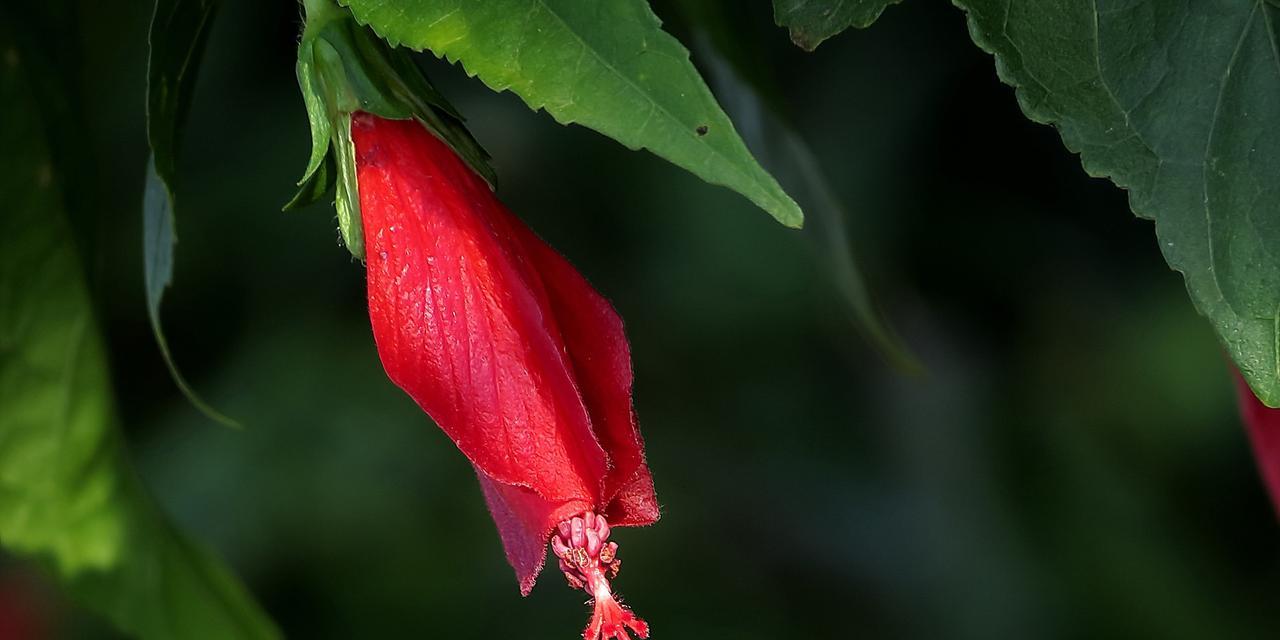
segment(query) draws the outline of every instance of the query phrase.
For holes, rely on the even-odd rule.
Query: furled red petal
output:
[[[1277,513],[1280,514],[1280,410],[1267,407],[1258,399],[1238,372],[1232,369],[1236,384],[1238,404],[1252,444],[1256,463],[1269,491]]]
[[[573,378],[573,371],[538,274],[525,258],[507,214],[488,188],[447,146],[414,120],[394,121],[357,113],[351,121],[366,249],[370,317],[379,355],[390,379],[410,394],[484,474],[503,484],[526,487],[546,499],[596,501],[607,462]]]
[[[548,536],[557,523],[591,508],[605,513],[617,526],[640,526],[655,523],[659,514],[652,479],[644,459],[643,444],[637,425],[631,395],[633,378],[629,348],[620,318],[610,304],[562,257],[513,216],[503,210],[502,217],[523,246],[526,256],[538,273],[552,313],[561,332],[579,390],[587,408],[596,437],[611,462],[604,479],[600,504],[548,500],[527,490],[496,481],[477,469],[481,484],[502,538],[507,557],[517,574],[522,593],[527,595],[543,565]]]
[[[524,226],[516,225],[526,250],[543,279],[552,308],[563,334],[576,375],[578,386],[592,419],[592,427],[610,462],[599,509],[620,524],[650,524],[658,518],[656,499],[644,455],[644,445],[637,424],[632,401],[633,374],[629,347],[621,319],[608,301],[595,290],[572,265]],[[628,516],[622,518],[612,505],[625,488]]]

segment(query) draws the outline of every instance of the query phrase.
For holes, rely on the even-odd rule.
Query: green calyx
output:
[[[356,22],[349,12],[331,0],[305,0],[306,23],[298,50],[297,76],[307,110],[312,136],[312,151],[297,193],[284,207],[285,211],[316,202],[336,186],[335,204],[341,237],[352,255],[363,260],[364,250],[353,144],[351,138],[351,115],[359,110],[387,119],[416,119],[463,158],[491,187],[497,182],[488,156],[463,125],[463,119],[427,79],[405,50],[393,48]]]

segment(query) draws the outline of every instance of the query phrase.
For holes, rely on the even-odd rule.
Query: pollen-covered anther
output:
[[[617,557],[618,544],[608,541],[610,528],[604,517],[590,511],[560,523],[551,540],[551,548],[568,583],[573,588],[581,588],[592,596],[594,609],[592,618],[583,635],[585,640],[630,640],[629,632],[640,638],[649,638],[649,626],[613,596],[609,581],[617,575],[620,563]]]

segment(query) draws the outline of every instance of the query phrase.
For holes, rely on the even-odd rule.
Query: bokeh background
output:
[[[635,359],[636,402],[664,514],[657,527],[619,532],[626,567],[617,586],[661,638],[1265,638],[1280,628],[1280,539],[1232,402],[1228,370],[1213,335],[1158,252],[1151,225],[1130,215],[1123,192],[1085,174],[1052,129],[1027,122],[987,56],[969,42],[962,13],[942,2],[913,0],[891,8],[870,30],[847,32],[806,55],[772,24],[768,2],[730,3],[726,28],[748,45],[750,72],[807,142],[847,212],[848,242],[885,312],[926,372],[915,376],[889,366],[859,334],[825,254],[833,225],[789,232],[738,196],[580,127],[566,127],[427,55],[422,63],[495,158],[504,200],[611,298],[627,322]],[[408,398],[382,376],[365,316],[363,270],[338,244],[331,206],[281,214],[309,150],[305,115],[292,70],[300,13],[291,2],[226,2],[216,21],[181,157],[176,274],[162,311],[177,361],[211,403],[245,423],[243,432],[219,427],[197,413],[171,384],[146,324],[140,251],[145,45],[150,3],[84,3],[56,32],[60,58],[74,71],[96,184],[71,187],[94,214],[75,219],[112,360],[119,406],[136,463],[156,495],[181,525],[226,556],[290,638],[574,638],[587,618],[582,598],[549,572],[530,598],[521,599],[469,465]],[[28,565],[4,560],[4,580],[27,589],[60,638],[115,638],[103,621],[65,601]],[[656,10],[687,44],[696,41],[677,6],[659,2]]]

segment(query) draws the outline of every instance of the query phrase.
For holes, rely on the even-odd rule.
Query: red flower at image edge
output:
[[[627,629],[647,638],[648,627],[612,597],[608,581],[618,571],[617,544],[608,541],[609,527],[649,525],[658,519],[658,506],[631,402],[632,373],[629,349],[620,318],[609,303],[566,261],[499,203],[487,184],[446,145],[415,120],[389,120],[357,112],[351,120],[366,255],[369,311],[375,343],[388,376],[425,410],[473,464],[522,593],[527,595],[542,567],[549,540],[568,582],[592,594],[596,611],[584,637],[627,638]]]
[[[1269,408],[1258,399],[1238,372],[1233,368],[1232,373],[1235,380],[1239,407],[1251,441],[1257,466],[1267,486],[1277,514],[1280,514],[1280,409]]]

